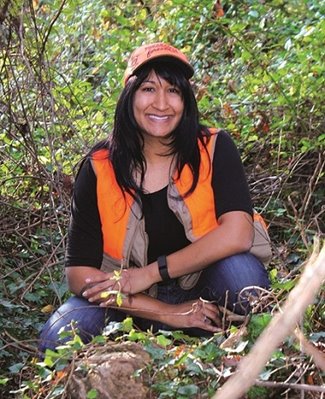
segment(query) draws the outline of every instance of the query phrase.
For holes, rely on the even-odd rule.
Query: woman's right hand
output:
[[[170,305],[172,309],[171,313],[166,316],[166,323],[172,327],[179,328],[194,328],[192,327],[200,328],[207,331],[213,332],[217,332],[221,331],[221,321],[218,307],[216,305],[209,301],[204,300],[200,298],[196,300],[191,301],[180,304]]]

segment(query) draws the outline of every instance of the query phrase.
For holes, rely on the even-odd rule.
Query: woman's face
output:
[[[159,77],[152,71],[136,91],[133,101],[133,111],[135,119],[143,134],[144,140],[151,138],[168,138],[170,134],[177,126],[181,120],[184,109],[184,103],[179,88],[172,85],[167,81]]]

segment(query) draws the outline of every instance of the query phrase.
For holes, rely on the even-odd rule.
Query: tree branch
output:
[[[320,386],[304,384],[286,383],[282,382],[268,381],[264,381],[256,380],[254,385],[258,386],[262,386],[276,389],[279,388],[286,388],[304,391],[323,392],[325,392],[325,386]]]

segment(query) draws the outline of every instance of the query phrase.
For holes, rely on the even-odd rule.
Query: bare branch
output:
[[[262,386],[272,388],[285,388],[294,389],[302,391],[319,392],[325,392],[325,388],[324,386],[320,386],[304,384],[284,383],[285,382],[264,381],[257,380],[255,383],[256,386]]]

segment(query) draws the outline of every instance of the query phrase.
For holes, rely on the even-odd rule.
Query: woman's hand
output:
[[[175,328],[191,328],[196,327],[214,333],[222,330],[219,308],[211,302],[201,299],[202,298],[180,304],[167,304],[150,297],[140,294],[121,298],[121,306],[131,314],[149,319],[156,320]],[[108,307],[118,307],[116,295],[112,293],[108,298],[104,299],[99,306]],[[146,302],[147,303],[139,302],[139,299]]]
[[[112,273],[106,273],[104,280],[102,276],[97,276],[86,278],[85,282],[89,287],[81,294],[91,302],[106,302],[108,298],[112,295],[116,297],[117,293],[130,295],[142,292],[149,288],[153,284],[151,283],[149,273],[146,273],[145,268],[130,268]]]
[[[85,279],[89,287],[84,291],[83,296],[91,302],[97,302],[104,307],[120,307],[132,315],[149,319],[156,320],[175,328],[191,328],[196,327],[213,333],[221,330],[221,322],[219,308],[213,303],[200,298],[198,299],[179,304],[168,304],[144,294],[124,295],[130,292],[130,275],[124,272],[143,271],[140,269],[129,269],[122,271],[121,276],[113,273],[105,274],[105,281],[101,276]],[[139,272],[139,276],[143,276],[143,274]]]
[[[219,311],[217,306],[211,302],[204,300],[200,298],[200,299],[183,303],[182,304],[172,305],[174,309],[167,318],[166,323],[167,324],[173,327],[180,328],[194,328],[192,327],[200,328],[207,331],[214,332],[222,331],[221,327],[222,323],[220,318]]]

